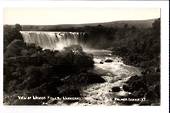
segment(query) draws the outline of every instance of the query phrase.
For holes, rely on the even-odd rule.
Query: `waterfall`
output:
[[[58,50],[62,50],[63,48],[71,45],[75,45],[78,44],[78,38],[80,37],[80,33],[78,32],[52,32],[36,31],[21,31],[21,33],[25,43],[28,45],[31,44],[36,44],[34,45],[39,46],[43,48],[44,49]]]

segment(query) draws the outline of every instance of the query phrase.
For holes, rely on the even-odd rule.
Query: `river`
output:
[[[126,96],[130,93],[129,92],[123,91],[122,86],[127,79],[132,76],[141,74],[141,70],[139,68],[127,65],[125,65],[120,57],[115,56],[111,55],[111,51],[105,50],[84,50],[88,53],[90,53],[94,55],[94,60],[95,64],[94,71],[102,75],[101,77],[105,79],[107,81],[104,83],[98,83],[90,85],[86,87],[83,87],[81,93],[83,98],[79,101],[71,104],[69,105],[78,105],[82,106],[97,105],[119,105],[113,98],[119,97],[122,96]],[[120,87],[121,90],[118,92],[112,92],[112,87],[114,87],[116,86]],[[56,105],[64,105],[62,104],[64,103],[60,102]],[[108,58],[110,61],[111,62],[105,62]]]

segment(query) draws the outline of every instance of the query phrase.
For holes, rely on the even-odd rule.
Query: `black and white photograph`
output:
[[[76,8],[72,7],[60,8],[51,8],[47,7],[35,8],[27,7],[17,8],[10,7],[4,8],[3,39],[3,95],[3,105],[45,105],[68,106],[91,106],[95,105],[118,106],[160,106],[160,85],[161,70],[160,65],[160,40],[161,8]]]

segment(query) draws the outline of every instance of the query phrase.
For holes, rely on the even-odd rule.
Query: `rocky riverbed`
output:
[[[111,55],[111,51],[105,50],[92,50],[86,52],[93,53],[94,57],[95,67],[94,68],[92,71],[96,73],[102,77],[105,81],[104,83],[97,83],[86,86],[83,87],[81,91],[82,98],[80,101],[72,103],[72,104],[69,105],[80,105],[84,106],[95,105],[123,105],[123,102],[119,102],[115,99],[118,99],[122,97],[128,97],[131,93],[123,89],[123,85],[125,85],[125,82],[131,77],[137,75],[141,76],[141,70],[138,68],[131,66],[125,65],[120,57],[113,56]],[[56,104],[59,105],[63,105],[62,101]]]

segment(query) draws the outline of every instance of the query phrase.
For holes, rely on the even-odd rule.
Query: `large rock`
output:
[[[114,61],[111,59],[106,59],[105,61],[106,63],[110,63]]]
[[[112,92],[119,92],[120,91],[120,87],[116,86],[114,87],[112,87]]]

